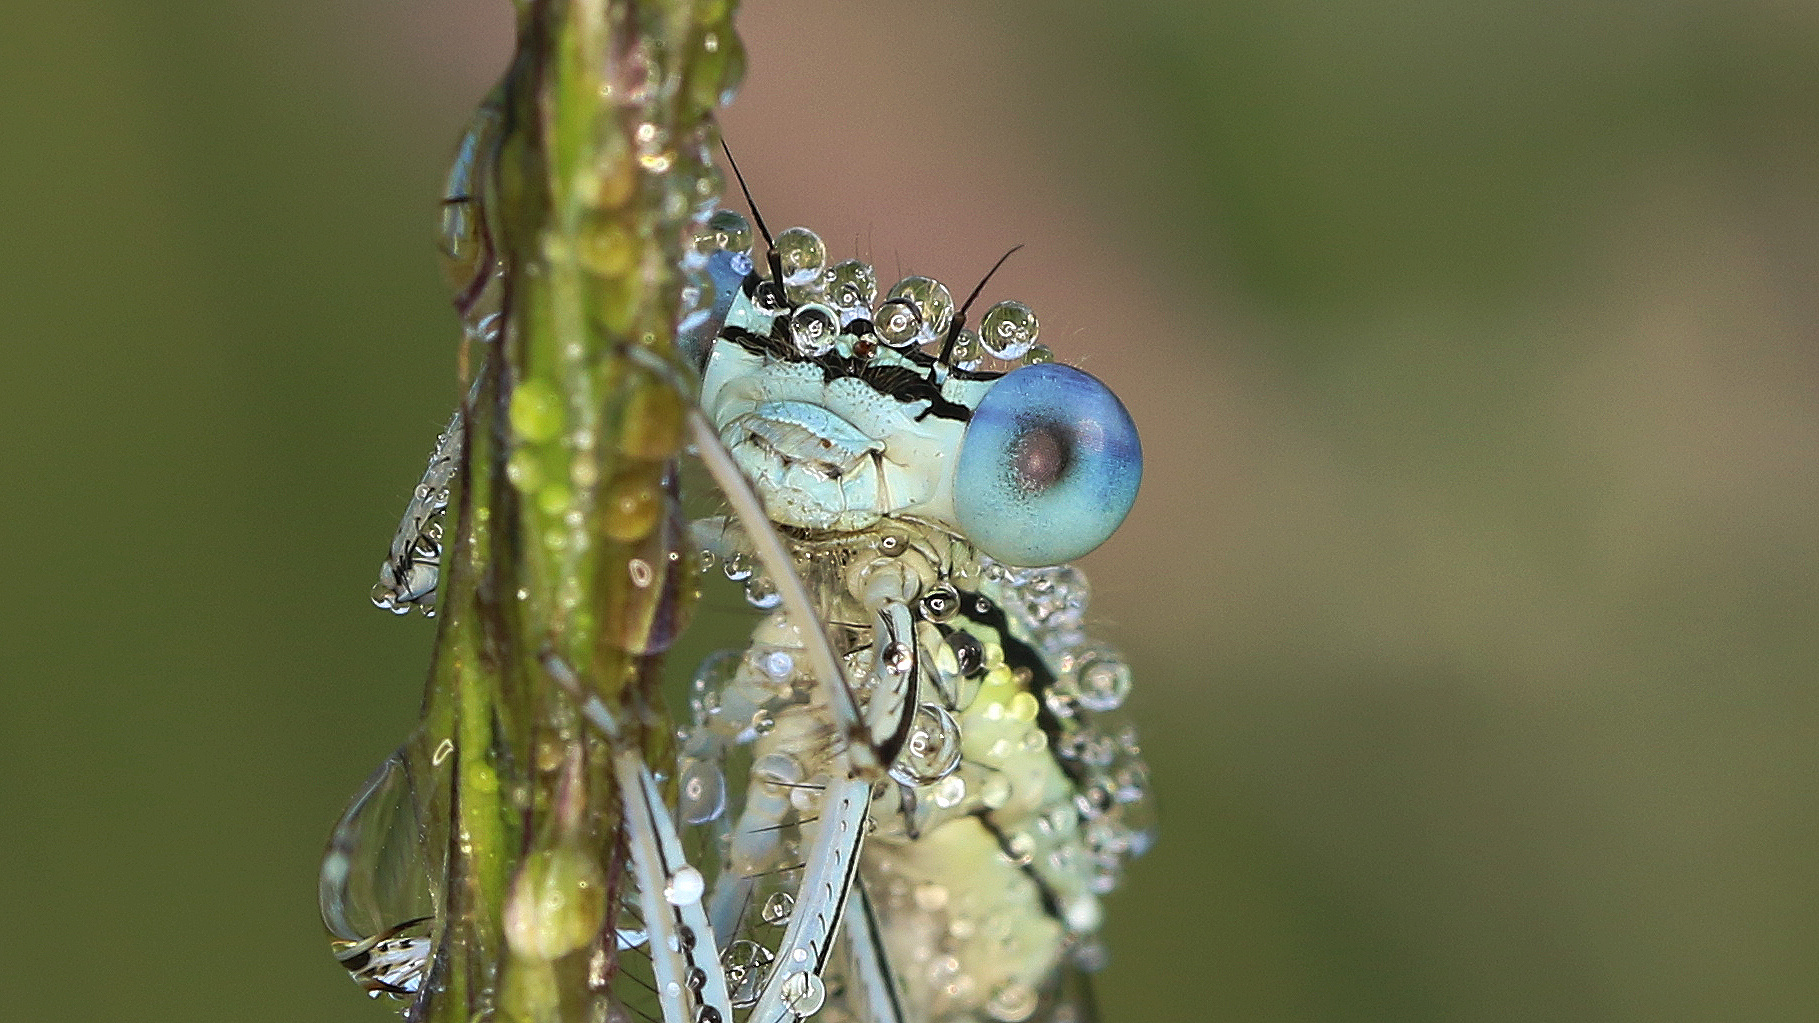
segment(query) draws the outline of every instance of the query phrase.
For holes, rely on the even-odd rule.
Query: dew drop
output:
[[[1015,981],[1011,981],[994,990],[985,1007],[988,1014],[1000,1023],[1020,1023],[1033,1015],[1038,1003],[1038,994],[1032,986]]]
[[[982,317],[979,337],[986,351],[996,358],[1007,361],[1021,358],[1031,350],[1039,334],[1039,322],[1031,309],[1020,302],[1004,301],[993,305]]]
[[[800,1016],[812,1015],[820,1009],[825,1000],[826,990],[824,982],[810,970],[792,973],[784,982],[781,989],[782,997],[792,1012]]]
[[[430,794],[445,783],[450,756],[424,749],[428,744],[420,735],[399,749],[364,783],[335,827],[319,873],[319,902],[323,921],[332,938],[343,943],[362,942],[392,930],[405,921],[434,915],[440,897],[434,887],[443,876],[442,858],[446,850],[446,833],[438,837],[429,806]]]
[[[921,322],[916,307],[906,299],[888,300],[880,305],[874,319],[874,328],[879,338],[892,348],[905,348],[916,344],[921,332]]]
[[[688,824],[702,824],[718,819],[725,809],[726,795],[726,780],[720,766],[714,762],[686,757],[678,772],[678,815]]]
[[[963,631],[956,631],[948,634],[945,641],[952,651],[956,661],[959,675],[969,677],[978,673],[983,667],[985,657],[983,647],[979,640],[970,633]]]
[[[774,926],[780,926],[787,922],[794,910],[795,902],[794,896],[786,892],[775,892],[765,901],[760,912],[761,919],[767,924]]]
[[[845,316],[854,313],[863,314],[868,311],[876,295],[876,277],[872,267],[858,260],[846,260],[832,266],[828,271],[826,292],[828,300]]]
[[[753,235],[751,226],[747,219],[736,211],[723,209],[711,215],[707,222],[705,231],[696,237],[696,250],[705,254],[715,250],[748,253],[752,245]]]
[[[889,290],[887,299],[908,299],[920,322],[919,342],[933,341],[946,334],[955,308],[951,295],[944,285],[928,277],[912,276],[900,281]]]
[[[981,801],[989,809],[997,810],[1008,803],[1012,793],[1011,783],[1003,774],[995,773],[987,778],[981,789]]]
[[[832,349],[838,332],[839,319],[835,311],[824,305],[811,303],[800,306],[791,316],[789,324],[790,335],[798,352],[806,356],[819,356]]]
[[[977,369],[982,360],[983,352],[979,336],[969,329],[962,329],[955,336],[955,341],[948,355],[949,364],[957,368],[970,370]]]
[[[949,712],[937,704],[925,703],[918,707],[902,749],[889,768],[890,776],[908,785],[931,785],[947,777],[958,767],[962,751],[960,727]]]
[[[944,623],[952,619],[959,609],[959,598],[955,588],[945,585],[940,585],[929,590],[922,598],[921,606],[924,617],[931,622]]]
[[[937,783],[933,798],[936,806],[943,809],[949,809],[964,801],[966,794],[966,784],[959,774],[953,774]]]
[[[826,260],[826,248],[821,239],[813,232],[805,228],[793,227],[780,232],[775,238],[773,249],[783,268],[785,285],[803,287],[813,284],[819,279]]]
[[[916,886],[913,892],[913,900],[918,909],[931,913],[940,911],[948,905],[949,893],[946,887],[933,882],[924,882]]]
[[[766,969],[775,959],[775,955],[761,944],[747,939],[736,939],[721,954],[721,963],[725,973],[732,1005],[736,1008],[749,1008],[758,1000]]]
[[[750,605],[761,610],[771,610],[781,605],[781,596],[775,584],[766,575],[755,575],[747,581],[745,588],[745,598]]]
[[[705,881],[700,872],[692,866],[684,866],[669,876],[663,890],[663,895],[666,901],[677,906],[691,905],[698,902],[705,890]]]
[[[795,658],[787,650],[773,649],[759,654],[757,661],[760,671],[775,681],[784,681],[793,675],[795,668]]]

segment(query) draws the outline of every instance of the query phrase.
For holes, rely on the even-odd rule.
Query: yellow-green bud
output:
[[[516,876],[504,912],[505,936],[514,953],[532,959],[554,960],[586,946],[598,932],[605,915],[605,890],[603,873],[595,860],[577,848],[560,848],[535,851],[528,857]]]

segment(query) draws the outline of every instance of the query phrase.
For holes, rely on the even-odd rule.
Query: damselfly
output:
[[[828,266],[824,244],[805,228],[769,235],[756,263],[747,220],[725,209],[711,218],[692,258],[718,295],[685,327],[686,354],[703,374],[693,441],[732,512],[696,522],[689,532],[704,564],[716,564],[765,615],[744,647],[711,656],[695,675],[671,801],[617,720],[556,658],[545,667],[613,746],[631,871],[620,885],[620,915],[590,977],[628,1009],[664,1023],[817,1019],[861,1023],[1092,1018],[1082,972],[1099,964],[1100,899],[1148,842],[1146,778],[1133,730],[1117,714],[1132,678],[1120,656],[1084,633],[1087,582],[1068,562],[1097,546],[1118,526],[1135,495],[1141,462],[1135,430],[1117,398],[1086,373],[1053,363],[1027,306],[1001,301],[969,331],[966,317],[986,280],[958,307],[940,282],[910,276],[879,297],[873,268],[853,259]],[[422,984],[437,923],[436,863],[387,861],[373,833],[413,827],[457,752],[447,743],[409,745],[384,766],[339,825],[323,867],[322,904],[342,962],[370,992],[409,996]],[[434,598],[453,429],[445,433],[393,544],[374,599],[397,611]]]

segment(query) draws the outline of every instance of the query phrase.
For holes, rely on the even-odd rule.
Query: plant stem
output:
[[[693,385],[674,343],[685,281],[685,242],[719,184],[709,158],[713,112],[743,72],[727,0],[518,0],[518,54],[486,112],[501,124],[474,199],[493,231],[504,278],[502,331],[475,360],[480,379],[465,404],[463,460],[450,502],[455,526],[443,560],[442,622],[424,705],[424,727],[434,740],[452,738],[458,759],[453,792],[433,809],[449,836],[433,966],[409,1019],[464,1022],[484,1018],[553,1023],[599,1018],[611,985],[587,982],[612,973],[622,846],[606,748],[542,667],[557,658],[643,738],[648,758],[665,754],[669,728],[654,690],[661,658],[681,628],[695,588],[673,481]]]

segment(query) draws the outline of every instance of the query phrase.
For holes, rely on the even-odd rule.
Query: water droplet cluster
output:
[[[814,232],[797,226],[778,233],[769,253],[753,253],[754,232],[744,215],[724,208],[712,214],[695,240],[693,261],[714,278],[712,286],[721,293],[719,303],[695,302],[704,311],[689,324],[695,336],[718,329],[731,297],[729,293],[754,266],[763,279],[759,286],[759,306],[788,317],[788,335],[803,355],[816,356],[831,350],[842,336],[857,353],[880,346],[901,351],[919,349],[940,356],[958,310],[950,288],[929,277],[911,274],[879,295],[877,274],[869,264],[851,259],[829,264],[826,245]],[[1023,303],[1003,300],[979,315],[979,330],[960,330],[946,361],[955,368],[978,371],[992,359],[1002,368],[1052,361],[1052,353],[1038,342],[1041,327],[1035,313]],[[782,289],[780,295],[768,262],[773,254],[782,271]],[[703,347],[699,339],[690,346],[699,355]]]
[[[835,630],[862,707],[869,709],[914,678],[922,700],[903,711],[907,723],[871,806],[871,828],[860,869],[880,920],[883,940],[917,1018],[964,1018],[1015,1023],[1038,1016],[1064,962],[1091,967],[1102,960],[1100,898],[1115,885],[1125,860],[1148,846],[1147,781],[1134,733],[1117,715],[1132,682],[1128,664],[1085,630],[1089,591],[1085,576],[1070,566],[1020,570],[996,564],[955,539],[898,522],[866,535],[792,541],[799,561],[832,622],[873,622]],[[708,900],[723,910],[745,912],[723,960],[739,1005],[758,996],[756,973],[791,969],[779,940],[798,908],[795,888],[816,829],[836,738],[797,630],[785,614],[775,611],[759,623],[746,649],[722,651],[704,661],[692,685],[690,726],[681,735],[682,816],[712,828],[726,849]],[[843,1018],[850,981],[835,963],[819,990],[801,973],[778,973],[790,996]],[[730,523],[713,523],[694,532],[727,545],[708,554],[738,586],[763,578]],[[880,600],[902,602],[913,628],[885,639],[884,619],[867,610]],[[714,799],[695,799],[696,779],[714,763]],[[748,783],[718,798],[719,786],[742,775]]]

